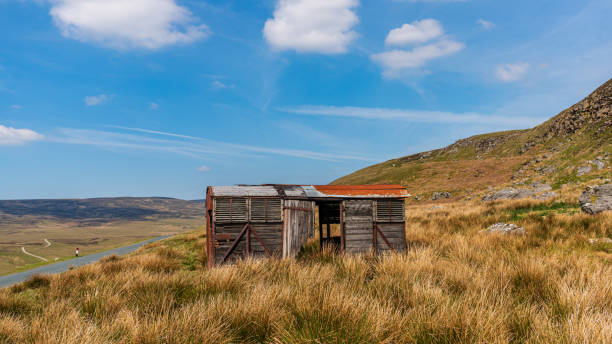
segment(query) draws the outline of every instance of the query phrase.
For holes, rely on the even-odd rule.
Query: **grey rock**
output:
[[[591,186],[587,187],[586,191],[582,193],[579,199],[581,206],[582,211],[592,215],[600,213],[606,211],[612,210],[612,184],[605,184],[607,185]]]
[[[484,232],[488,234],[525,234],[525,229],[514,224],[499,223],[495,223],[497,224],[492,225],[485,230]]]
[[[534,196],[533,198],[537,200],[547,200],[555,197],[559,195],[558,194],[554,192],[550,191],[549,192],[545,192],[539,195]]]
[[[545,166],[545,167],[540,170],[540,171],[543,175],[547,175],[555,173],[557,170],[557,168],[553,166]]]
[[[513,188],[509,187],[498,191],[488,195],[484,196],[482,200],[485,201],[491,201],[507,199],[516,199],[518,196],[520,192],[518,189]]]
[[[487,195],[482,198],[483,201],[508,200],[511,199],[519,199],[531,197],[538,199],[548,199],[557,195],[551,191],[552,189],[550,185],[538,182],[533,184],[529,185],[529,188],[522,188],[518,189],[510,187],[498,191]],[[545,197],[543,198],[535,198],[537,197]]]
[[[448,192],[442,191],[444,192],[434,192],[431,198],[433,201],[441,199],[447,199],[453,196],[452,195],[452,194]]]
[[[593,166],[594,164],[598,169],[599,170],[603,169],[606,165],[606,163],[603,157],[598,157],[592,162]]]
[[[537,193],[549,191],[553,190],[551,189],[553,188],[549,185],[544,183],[538,182],[536,182],[530,185],[530,187],[534,189],[532,190]]]
[[[579,167],[577,172],[577,176],[582,176],[591,172],[592,171],[592,167],[588,165],[587,166],[583,166]]]

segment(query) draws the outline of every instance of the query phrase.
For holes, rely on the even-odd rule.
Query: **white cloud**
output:
[[[512,82],[520,80],[524,78],[528,71],[531,66],[527,63],[516,63],[514,64],[506,64],[498,65],[496,69],[495,75],[500,81],[507,82]]]
[[[29,129],[17,129],[0,125],[0,146],[5,145],[19,145],[24,144],[28,142],[39,140],[43,138],[43,136]]]
[[[112,48],[124,50],[136,48],[147,49],[156,49],[169,45],[180,43],[189,43],[206,37],[209,33],[207,25],[193,25],[196,20],[188,9],[179,5],[173,0],[52,0],[53,5],[50,12],[55,24],[61,31],[63,36],[85,42],[91,42]]]
[[[409,51],[403,50],[394,50],[372,55],[371,58],[383,67],[385,76],[390,78],[397,77],[403,70],[416,68],[424,66],[428,62],[433,59],[439,58],[453,54],[463,49],[465,45],[462,43],[449,40],[444,40],[434,43],[417,47]]]
[[[11,105],[10,107],[15,110],[19,110],[22,109],[22,106],[18,104],[13,104],[15,105]]]
[[[264,36],[270,46],[279,50],[294,50],[298,52],[311,53],[334,54],[345,53],[349,44],[357,37],[357,33],[352,30],[353,26],[357,24],[359,20],[353,9],[359,5],[359,0],[278,0],[274,13],[274,17],[266,21],[263,31]]]
[[[105,103],[113,97],[105,94],[100,94],[102,95],[94,96],[88,96],[84,98],[84,103],[85,101],[86,106],[96,106],[101,105]]]
[[[445,33],[441,23],[434,19],[425,19],[420,21],[416,21],[411,24],[404,24],[399,28],[394,29],[390,31],[385,41],[386,45],[402,45],[419,43],[423,43],[443,35]]]
[[[477,22],[483,29],[488,30],[492,29],[497,25],[492,22],[485,20],[481,18],[482,19],[478,19]]]
[[[197,171],[202,172],[207,172],[211,171],[211,168],[207,166],[204,165],[199,167],[198,166]]]
[[[154,102],[150,102],[149,105],[149,109],[151,110],[155,110],[159,109],[159,104],[158,104]]]
[[[544,121],[544,119],[527,117],[511,116],[496,116],[484,115],[476,113],[456,113],[440,111],[429,111],[402,109],[356,107],[314,106],[309,105],[297,107],[287,108],[280,109],[285,112],[305,115],[326,116],[381,120],[395,120],[426,123],[444,123],[485,124],[509,126],[520,126],[527,127],[532,126]]]

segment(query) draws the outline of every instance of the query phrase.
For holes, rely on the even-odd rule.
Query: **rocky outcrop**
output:
[[[586,191],[582,193],[579,199],[581,205],[581,209],[586,213],[594,215],[602,212],[612,210],[612,184],[605,184],[607,185],[591,186],[587,187]]]
[[[556,193],[551,191],[552,189],[550,185],[541,183],[533,183],[527,188],[515,188],[509,187],[487,195],[482,198],[483,201],[507,200],[512,199],[518,199],[527,198],[531,197],[535,199],[545,200],[557,196]]]
[[[592,161],[588,161],[590,164],[595,166],[599,170],[604,169],[606,166],[609,159],[609,153],[606,152],[603,156],[599,156],[597,157]]]
[[[590,161],[586,161],[587,165],[579,167],[577,171],[577,176],[581,176],[589,173],[593,170],[593,166],[597,168],[597,170],[601,170],[605,168],[607,164],[609,157],[609,153],[605,153],[604,155],[596,157],[594,160]]]
[[[430,200],[434,201],[436,200],[443,199],[447,199],[452,197],[452,194],[444,191],[445,192],[434,192]]]
[[[576,132],[589,124],[598,123],[598,132],[604,132],[612,127],[612,79],[596,90],[586,98],[547,122],[547,130],[544,136],[548,138],[568,135]]]
[[[592,171],[592,167],[588,165],[586,166],[582,166],[578,168],[576,176],[582,176],[591,172]]]
[[[514,224],[499,223],[495,223],[497,224],[492,225],[485,230],[484,232],[488,234],[525,234],[525,229]]]

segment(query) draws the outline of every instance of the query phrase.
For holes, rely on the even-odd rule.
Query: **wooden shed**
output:
[[[242,258],[265,256],[284,258],[294,258],[307,240],[313,237],[315,232],[315,223],[318,222],[319,244],[329,243],[337,246],[339,250],[352,253],[395,251],[402,251],[406,249],[405,234],[405,198],[409,196],[407,190],[399,185],[320,186],[314,185],[241,185],[237,186],[208,186],[206,200],[207,214],[207,250],[209,267]],[[332,236],[330,229],[332,225],[340,226],[338,235]]]

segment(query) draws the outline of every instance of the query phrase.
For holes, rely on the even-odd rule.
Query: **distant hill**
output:
[[[541,180],[552,184],[554,188],[559,188],[563,184],[591,179],[602,176],[610,176],[610,154],[612,154],[612,78],[583,100],[543,123],[531,129],[499,132],[475,136],[460,140],[447,147],[400,158],[364,168],[349,175],[336,180],[331,184],[367,184],[398,183],[404,185],[414,194],[426,194],[434,191],[447,190],[478,189],[513,182],[517,183],[535,180]],[[602,170],[598,167],[602,162],[606,165]],[[578,168],[591,166],[590,171],[583,173],[590,168]]]
[[[62,220],[95,220],[99,221],[122,220],[141,220],[155,218],[195,218],[204,216],[204,203],[200,201],[188,201],[170,198],[150,197],[143,198],[139,197],[124,197],[120,198],[65,199],[35,200],[0,200],[0,222],[12,222],[26,218]]]

